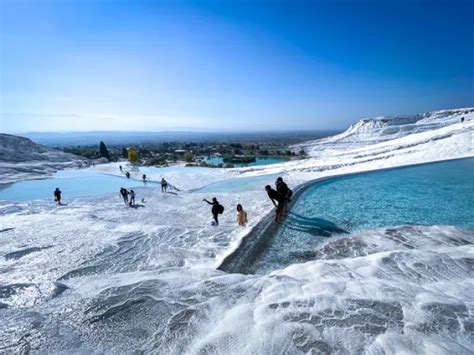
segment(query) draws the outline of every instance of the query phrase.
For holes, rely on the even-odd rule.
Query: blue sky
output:
[[[1,132],[116,130],[235,130],[341,129],[362,117],[416,113],[439,109],[474,106],[474,1],[205,1],[19,0],[1,0],[0,5],[0,58]]]

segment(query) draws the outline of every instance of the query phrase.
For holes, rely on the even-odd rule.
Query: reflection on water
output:
[[[224,193],[239,192],[257,190],[264,190],[264,186],[268,184],[273,184],[278,176],[281,176],[281,174],[270,174],[266,175],[261,175],[243,178],[231,179],[214,183],[202,188],[196,191],[202,192],[217,193]]]
[[[301,259],[311,260],[312,251],[328,238],[363,230],[404,225],[448,225],[472,228],[474,225],[474,159],[460,160],[373,172],[337,178],[317,183],[304,192],[294,205],[276,234],[272,236],[271,241],[259,253],[260,257],[248,271],[259,273],[265,273],[297,262]]]
[[[257,157],[255,161],[247,163],[233,163],[231,164],[235,167],[248,167],[253,166],[268,165],[273,164],[282,163],[288,160],[287,158],[281,157]],[[223,157],[218,157],[212,156],[214,157],[207,157],[202,161],[204,162],[211,165],[215,165],[216,166],[221,164],[225,165],[226,163],[224,161]]]
[[[149,182],[145,183],[135,180],[122,177],[103,174],[87,170],[65,170],[57,173],[52,177],[47,179],[16,182],[12,184],[0,185],[0,200],[19,201],[26,201],[30,200],[52,198],[54,189],[57,187],[63,192],[63,201],[75,197],[100,195],[105,193],[118,192],[121,187],[130,188],[145,186],[159,186],[159,183]]]

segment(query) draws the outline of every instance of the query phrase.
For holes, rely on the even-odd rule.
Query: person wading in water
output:
[[[247,223],[248,222],[247,215],[246,211],[243,208],[241,204],[238,204],[236,210],[237,208],[237,222],[239,226],[245,226]]]
[[[276,208],[276,217],[275,219],[277,223],[281,223],[282,216],[285,206],[287,202],[287,198],[274,189],[269,185],[266,185],[265,188],[269,197]]]
[[[291,202],[291,198],[293,193],[292,191],[283,180],[283,178],[282,177],[278,177],[275,182],[276,189],[278,193],[285,197],[287,200],[284,207],[284,211],[286,211],[288,206],[288,202]]]
[[[56,188],[54,192],[54,198],[55,202],[59,205],[61,205],[61,194],[62,194],[61,190],[58,189],[60,188]]]

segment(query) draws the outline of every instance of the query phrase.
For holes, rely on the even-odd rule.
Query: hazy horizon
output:
[[[32,140],[37,143],[52,147],[77,146],[84,146],[97,145],[100,141],[104,141],[108,145],[139,144],[170,142],[201,142],[250,141],[270,139],[274,139],[290,141],[300,141],[316,139],[336,134],[342,132],[339,130],[304,130],[302,131],[252,131],[254,132],[216,131],[212,132],[206,131],[172,131],[150,132],[114,131],[69,132],[26,132],[18,135]]]
[[[360,118],[369,117],[415,114],[435,110],[474,106],[474,30],[471,24],[474,2],[461,0],[449,1],[298,1],[264,0],[256,2],[244,1],[116,1],[6,0],[0,2],[0,131],[10,133],[78,131],[233,131],[342,130]]]

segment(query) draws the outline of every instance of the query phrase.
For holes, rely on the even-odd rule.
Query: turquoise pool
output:
[[[304,261],[311,258],[311,252],[326,238],[372,229],[408,225],[448,225],[469,228],[474,228],[474,158],[458,160],[393,169],[339,177],[316,183],[304,191],[292,207],[281,227],[261,253],[253,268],[259,273],[286,266],[297,261]]]
[[[233,163],[234,167],[247,167],[254,166],[267,165],[281,163],[288,161],[289,160],[283,157],[257,157],[255,162],[247,163]],[[225,164],[222,157],[208,157],[202,160],[208,164],[217,166],[217,165],[221,164]]]
[[[33,180],[17,182],[12,184],[0,185],[0,200],[17,201],[23,201],[52,198],[53,192],[57,186],[63,193],[63,198],[65,202],[70,198],[85,196],[90,196],[99,195],[112,192],[118,192],[121,187],[130,188],[144,186],[159,186],[159,183],[149,182],[145,184],[143,182],[123,177],[108,175],[95,172],[88,170],[65,170],[57,172],[52,178],[38,180]]]
[[[218,193],[227,193],[248,191],[252,191],[257,190],[264,191],[264,186],[269,184],[273,184],[278,176],[281,176],[281,174],[270,174],[266,175],[262,175],[226,180],[214,183],[206,186],[195,191],[201,192]]]

